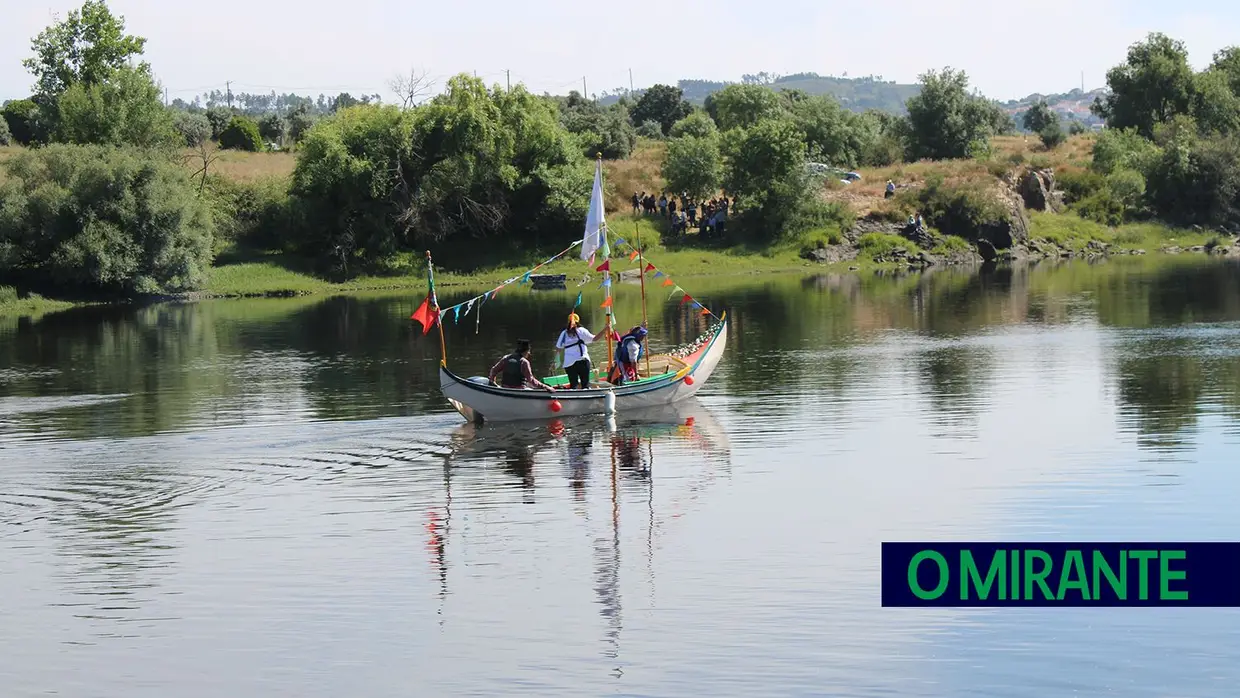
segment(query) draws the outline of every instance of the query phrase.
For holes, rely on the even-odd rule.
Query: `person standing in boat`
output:
[[[585,328],[579,325],[579,316],[575,313],[570,313],[567,326],[561,333],[556,343],[556,349],[563,352],[563,363],[569,382],[569,389],[590,389],[591,375],[591,362],[586,345],[594,342],[596,336]]]
[[[540,381],[534,377],[531,364],[529,360],[530,352],[530,341],[522,339],[517,342],[515,351],[499,360],[491,369],[488,377],[491,382],[495,384],[497,376],[500,377],[499,387],[518,389],[541,389],[554,393],[554,388]]]

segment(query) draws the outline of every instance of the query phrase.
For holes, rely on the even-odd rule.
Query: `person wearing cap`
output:
[[[498,375],[501,379],[498,385],[505,388],[524,389],[541,389],[554,393],[554,388],[540,381],[534,377],[531,364],[529,360],[530,350],[530,340],[520,339],[517,343],[515,351],[499,360],[492,368],[487,378],[494,384]]]
[[[638,361],[642,352],[642,341],[647,335],[647,329],[640,325],[632,328],[619,342],[616,354],[616,365],[620,368],[619,375],[614,377],[620,379],[614,382],[622,383],[627,380],[638,380]]]
[[[563,353],[563,363],[569,382],[569,389],[590,389],[591,367],[591,362],[586,345],[594,342],[596,336],[585,328],[579,325],[579,316],[571,312],[568,317],[568,324],[558,337],[555,348]]]

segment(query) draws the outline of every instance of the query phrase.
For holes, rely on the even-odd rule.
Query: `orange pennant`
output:
[[[604,308],[608,308],[612,306],[613,299],[609,296],[603,302],[600,307]]]
[[[701,315],[705,316],[710,314],[710,310],[704,307],[701,312]]]
[[[673,285],[673,282],[669,276],[668,278],[666,278],[662,285],[663,286],[668,286]]]
[[[634,251],[630,253],[629,258],[630,262],[631,261],[637,258],[638,254],[638,253],[635,249]]]

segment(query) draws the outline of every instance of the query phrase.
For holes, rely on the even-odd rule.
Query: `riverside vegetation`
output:
[[[1183,45],[1157,33],[1130,48],[1125,61],[1108,72],[1108,93],[1093,106],[1107,128],[1093,135],[1039,103],[1022,114],[1026,137],[998,104],[970,92],[966,73],[949,69],[924,73],[903,114],[849,111],[833,98],[759,84],[730,84],[694,106],[675,87],[659,85],[606,106],[575,93],[563,98],[489,86],[468,75],[454,76],[434,98],[416,76],[401,82],[402,105],[343,95],[317,103],[280,98],[271,113],[179,102],[165,107],[149,65],[139,61],[146,40],[131,36],[103,0],[91,0],[35,37],[26,66],[36,78],[33,96],[4,104],[0,126],[0,310],[26,312],[44,297],[72,300],[184,295],[251,295],[420,286],[425,283],[422,250],[434,248],[443,283],[494,280],[545,258],[581,235],[595,155],[605,158],[610,225],[620,234],[642,230],[641,243],[677,274],[800,267],[808,264],[919,265],[1021,257],[1189,249],[1231,252],[1240,216],[1240,49],[1222,50],[1204,72],[1191,71]],[[684,193],[700,199],[722,192],[738,201],[722,241],[670,234],[662,219],[627,215],[629,196],[639,191]],[[847,185],[812,162],[861,173],[862,180]],[[924,217],[925,229],[903,224],[916,213]],[[883,196],[887,178],[897,184],[896,196]]]

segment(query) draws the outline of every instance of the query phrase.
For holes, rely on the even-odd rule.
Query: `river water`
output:
[[[1235,540],[1240,525],[1240,265],[1208,259],[1136,260],[903,276],[804,276],[677,280],[711,309],[733,321],[726,357],[698,398],[673,410],[621,416],[612,432],[600,418],[474,427],[452,412],[437,392],[438,332],[424,336],[407,318],[421,299],[404,295],[217,301],[136,308],[84,308],[33,319],[0,318],[0,686],[8,697],[606,695],[1231,696],[1240,680],[1240,612],[1216,609],[885,609],[880,606],[879,553],[884,540]],[[596,282],[560,291],[506,290],[445,330],[449,365],[466,376],[482,373],[518,336],[533,339],[537,368],[579,289],[590,328],[602,321]],[[681,342],[703,328],[701,315],[657,292],[648,301],[654,349]],[[637,287],[617,285],[617,314],[626,326],[641,319]],[[441,288],[444,306],[466,296]]]

